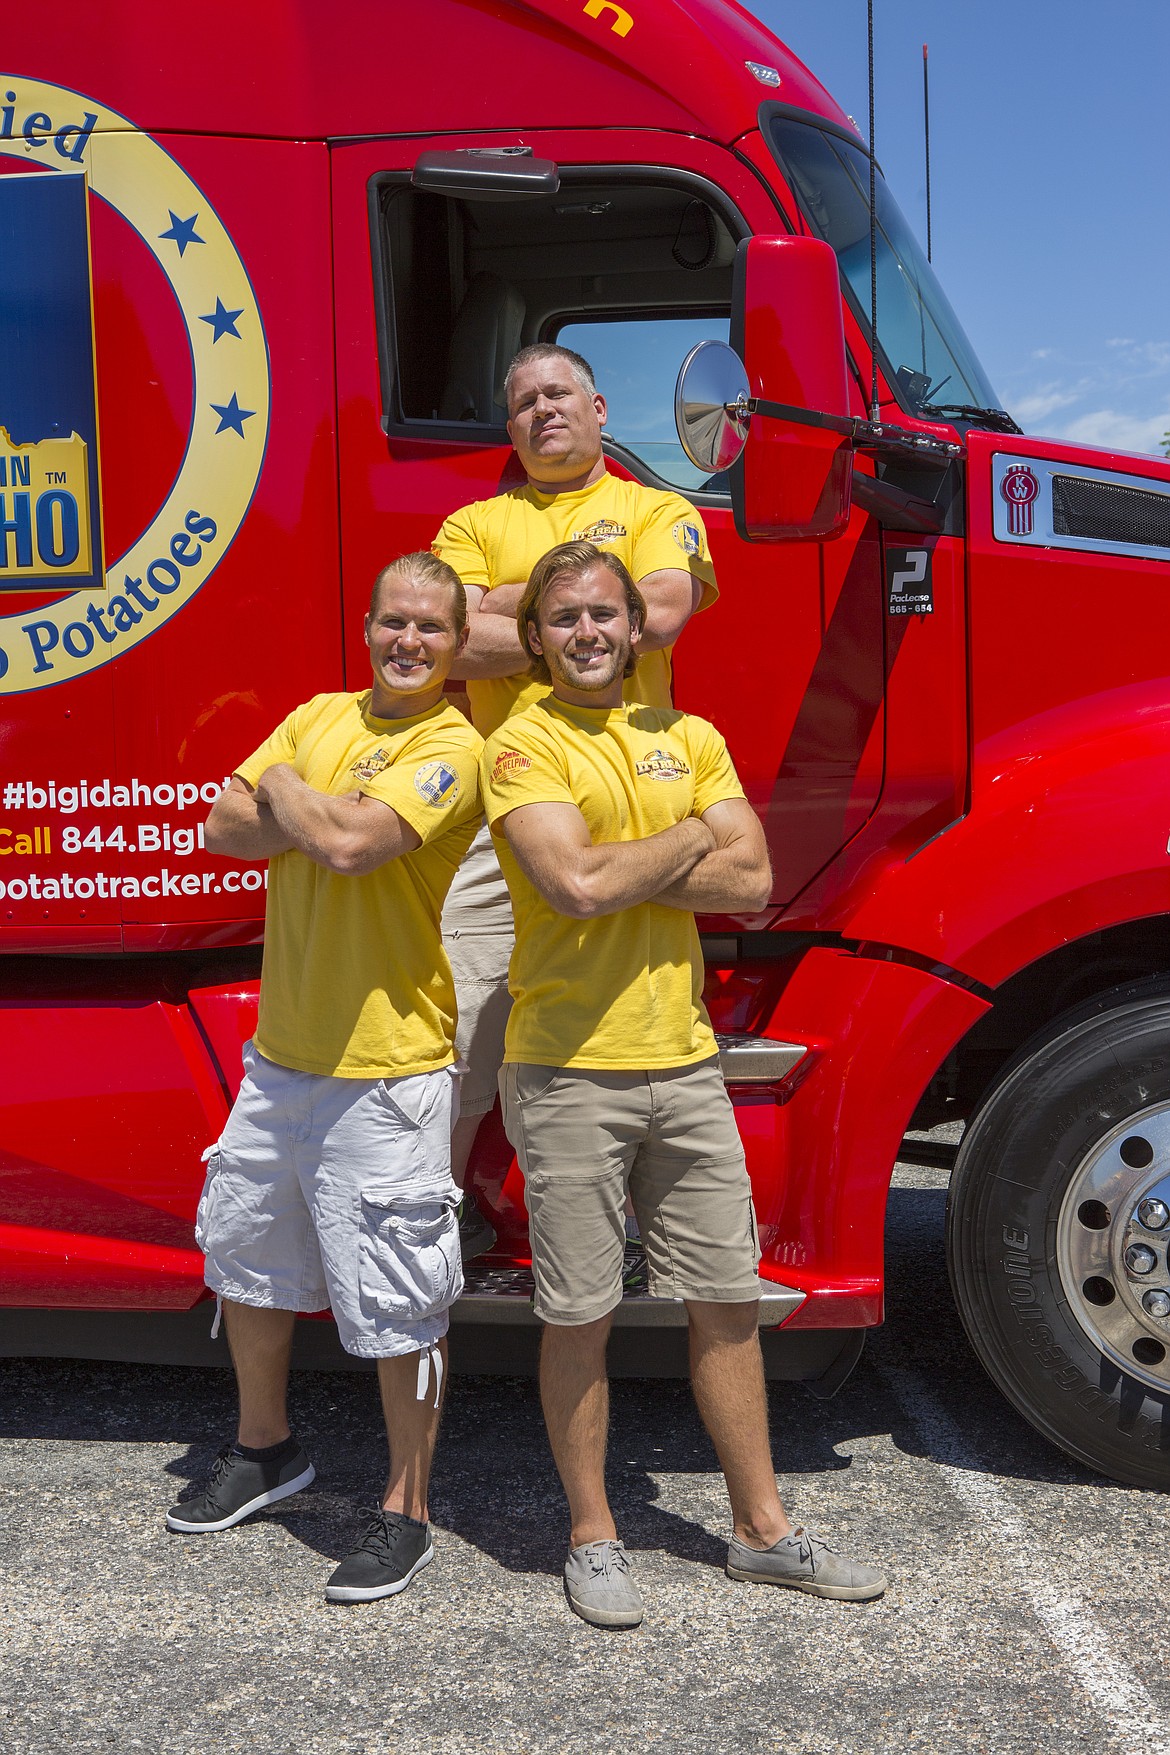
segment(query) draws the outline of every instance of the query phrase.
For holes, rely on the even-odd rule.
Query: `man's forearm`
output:
[[[339,859],[349,832],[344,800],[324,794],[309,786],[291,767],[280,765],[266,770],[259,783],[263,799],[280,829],[288,838],[290,844],[315,862],[331,869],[342,869]]]
[[[580,849],[564,876],[564,906],[559,910],[578,918],[589,918],[618,912],[651,899],[684,877],[711,847],[711,835],[698,818],[689,818],[665,831],[638,841],[602,844]]]
[[[276,820],[296,848],[319,865],[339,875],[363,876],[422,844],[420,835],[390,806],[356,792],[338,796],[325,794],[311,787],[288,764],[278,764],[265,771],[258,784],[257,793],[269,805]]]
[[[479,680],[528,674],[529,658],[520,643],[513,618],[478,609],[469,618],[469,638],[463,652],[454,662],[450,674],[453,680]]]
[[[689,871],[671,883],[652,898],[656,903],[692,913],[725,913],[756,912],[767,906],[771,889],[771,872],[753,854],[734,846],[716,848],[702,857]]]
[[[647,607],[647,616],[638,641],[638,655],[669,648],[677,641],[691,616],[697,609],[702,597],[702,583],[684,571],[667,569],[650,574],[638,582]]]
[[[510,619],[514,624],[521,599],[526,588],[526,582],[500,584],[493,587],[483,595],[479,606],[480,612]]]
[[[267,805],[242,792],[225,791],[212,809],[205,826],[205,846],[212,853],[244,860],[269,859],[291,850],[294,844],[279,824]]]
[[[475,588],[468,590],[469,623],[469,639],[466,647],[452,668],[451,675],[454,680],[479,680],[526,675],[530,661],[516,633],[515,616],[525,583],[506,583],[485,591]]]

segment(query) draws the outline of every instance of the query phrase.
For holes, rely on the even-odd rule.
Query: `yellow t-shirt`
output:
[[[655,489],[608,473],[593,485],[572,493],[544,495],[527,485],[463,508],[446,518],[433,545],[434,553],[453,567],[465,585],[486,589],[526,582],[537,560],[550,548],[566,541],[587,540],[620,556],[636,582],[663,568],[688,571],[704,585],[699,609],[709,607],[718,594],[701,516],[680,494]],[[485,736],[548,692],[548,685],[525,675],[473,680],[465,683],[476,728]],[[671,648],[644,654],[623,690],[626,701],[671,707]]]
[[[513,904],[517,935],[508,982],[515,1002],[506,1031],[507,1061],[613,1070],[663,1069],[693,1064],[716,1054],[716,1043],[702,999],[703,961],[693,914],[650,902],[585,921],[558,914],[521,872],[503,833],[502,819],[517,806],[541,802],[576,803],[596,844],[644,839],[722,801],[745,796],[722,738],[708,722],[668,708],[630,706],[610,709],[572,707],[549,695],[507,722],[486,744],[481,768],[484,802]]]
[[[443,703],[412,717],[386,721],[370,714],[370,693],[319,695],[293,711],[262,746],[235,771],[252,786],[273,763],[290,763],[315,790],[335,796],[358,791],[393,808],[422,838],[422,846],[364,875],[338,875],[293,849],[270,860],[257,1048],[269,1060],[309,1073],[366,1079],[395,1078],[442,1068],[453,1061],[455,999],[450,967],[441,942],[439,919],[446,892],[481,819],[477,764],[483,742],[461,714]]]

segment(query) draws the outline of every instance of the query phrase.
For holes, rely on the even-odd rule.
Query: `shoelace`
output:
[[[358,1513],[370,1520],[355,1551],[364,1550],[373,1553],[379,1553],[394,1546],[402,1533],[402,1523],[388,1521],[394,1515],[375,1507],[362,1507]]]
[[[229,1442],[221,1448],[213,1462],[208,1479],[208,1491],[212,1492],[220,1483],[228,1472],[234,1447]]]
[[[802,1563],[809,1563],[815,1576],[821,1556],[825,1553],[837,1555],[838,1551],[825,1539],[814,1536],[802,1527],[792,1532],[793,1536],[799,1537],[798,1556]]]
[[[627,1575],[630,1569],[628,1556],[622,1547],[616,1544],[608,1544],[600,1556],[595,1552],[589,1552],[588,1559],[593,1576],[604,1576],[607,1580],[614,1570]]]

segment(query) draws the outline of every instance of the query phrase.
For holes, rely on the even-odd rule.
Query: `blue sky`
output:
[[[1167,89],[1170,84],[1170,0],[1115,0],[1109,9],[1085,0],[875,0],[877,151],[888,181],[919,237],[926,241],[922,131],[922,44],[930,47],[933,261],[1004,406],[1031,432],[1127,450],[1155,451],[1170,422],[1170,227],[1166,226]],[[866,0],[746,0],[747,4],[809,67],[867,132]]]

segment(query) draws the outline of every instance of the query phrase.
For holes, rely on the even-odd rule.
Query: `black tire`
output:
[[[957,1307],[974,1350],[996,1385],[1040,1434],[1079,1461],[1119,1481],[1147,1488],[1170,1489],[1170,1318],[1156,1323],[1139,1302],[1150,1287],[1168,1285],[1166,1246],[1170,1229],[1146,1237],[1159,1265],[1148,1282],[1126,1272],[1122,1253],[1137,1238],[1136,1201],[1170,1173],[1170,983],[1160,979],[1119,988],[1059,1018],[1011,1060],[967,1128],[950,1185],[946,1223],[948,1267]],[[1108,1202],[1083,1200],[1097,1188],[1119,1190],[1117,1163],[1146,1155],[1133,1144],[1144,1128],[1156,1145],[1150,1164]],[[1109,1251],[1110,1267],[1080,1281],[1084,1249]]]

